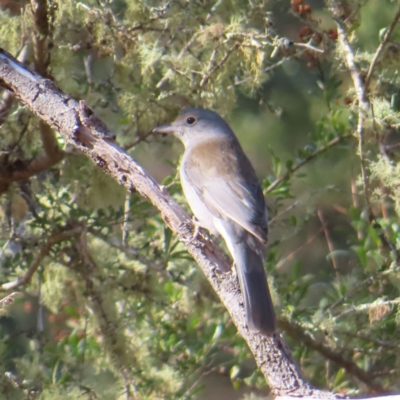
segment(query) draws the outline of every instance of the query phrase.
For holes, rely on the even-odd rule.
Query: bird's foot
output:
[[[201,227],[197,219],[193,216],[191,220],[192,221],[186,221],[181,225],[182,227],[185,231],[185,235],[181,237],[182,242],[189,244],[192,244],[198,246],[203,246],[204,244],[202,240],[199,240],[202,238],[207,240],[207,236],[201,231]]]

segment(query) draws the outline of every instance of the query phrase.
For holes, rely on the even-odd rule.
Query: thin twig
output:
[[[338,39],[345,56],[345,61],[350,72],[356,92],[359,105],[359,109],[357,127],[357,131],[359,144],[358,149],[361,166],[361,171],[364,193],[370,216],[373,215],[369,197],[370,194],[369,181],[367,173],[367,168],[364,150],[364,124],[365,118],[371,111],[370,103],[368,99],[365,86],[361,76],[361,73],[355,62],[355,58],[353,50],[346,36],[346,29],[344,25],[340,20],[336,20],[338,28]]]
[[[218,64],[217,64],[206,73],[198,86],[202,87],[206,84],[212,75],[214,73],[223,66],[228,59],[231,54],[238,48],[240,44],[239,42],[235,42],[234,45],[229,48]]]
[[[198,32],[197,31],[182,49],[175,60],[175,62],[180,61],[181,59],[192,45],[193,45],[197,38],[198,34]],[[156,88],[160,89],[163,86],[170,76],[172,72],[172,69],[168,69],[168,70],[159,82],[157,83]]]
[[[309,50],[311,50],[319,53],[323,53],[326,52],[322,49],[316,47],[311,44],[312,40],[311,40],[307,43],[300,43],[302,42],[297,43],[293,43],[294,46],[306,48]]]
[[[354,312],[355,313],[361,312],[368,311],[373,308],[383,306],[388,306],[399,305],[400,303],[400,299],[396,299],[394,300],[380,301],[376,301],[372,303],[363,304],[357,305],[352,306],[342,312],[335,317],[335,321],[340,318],[346,315]]]
[[[266,193],[270,192],[278,186],[284,181],[286,180],[295,172],[320,154],[326,151],[337,144],[343,140],[352,136],[353,135],[342,135],[344,136],[339,136],[335,138],[330,141],[325,145],[319,148],[312,153],[304,159],[295,165],[289,170],[279,178],[272,182],[265,191]]]
[[[292,203],[287,207],[274,216],[275,217],[270,218],[268,224],[270,228],[274,223],[276,223],[279,218],[284,214],[290,211],[297,206],[300,202],[300,201],[298,198],[296,201]]]
[[[24,285],[28,284],[35,273],[37,271],[43,260],[49,253],[52,247],[57,244],[61,242],[69,239],[74,236],[78,234],[82,231],[82,227],[79,226],[72,229],[61,232],[53,232],[48,238],[46,242],[42,247],[37,255],[31,264],[24,276],[13,281],[0,285],[0,291],[6,291],[14,289]]]
[[[348,374],[360,380],[371,389],[379,393],[386,393],[386,391],[382,385],[378,382],[376,382],[372,374],[359,368],[354,362],[345,358],[341,350],[335,351],[329,347],[322,343],[317,341],[303,330],[300,326],[286,320],[280,319],[278,322],[279,326],[284,329],[286,333],[294,338],[298,342],[302,342],[308,347],[318,352],[339,366],[345,369]]]
[[[5,297],[1,299],[0,300],[0,309],[1,309],[10,304],[13,303],[16,297],[21,295],[21,293],[19,292],[13,292],[11,293]]]
[[[306,242],[302,244],[290,253],[285,258],[281,259],[275,267],[275,271],[282,267],[283,264],[287,261],[292,259],[295,255],[297,253],[306,246],[312,243],[318,236],[323,230],[322,226],[315,234],[308,238]]]
[[[334,255],[334,247],[333,242],[328,229],[327,224],[322,211],[321,209],[317,209],[317,214],[322,226],[326,239],[332,261],[332,262],[336,277],[339,278],[338,265],[336,258]]]
[[[262,72],[265,73],[265,74],[270,72],[283,64],[287,61],[293,58],[294,58],[294,56],[292,57],[285,57],[280,60],[274,64],[271,65],[265,68]],[[228,87],[228,89],[232,89],[233,87],[242,84],[254,78],[251,76],[238,81],[237,81]]]
[[[144,141],[146,141],[147,138],[153,134],[152,130],[151,130],[147,132],[142,134],[143,133],[137,133],[135,139],[131,142],[127,144],[123,147],[126,151],[136,146],[140,143]]]
[[[180,61],[185,54],[195,42],[200,32],[195,32],[191,38],[187,43],[182,49],[178,55],[175,61]],[[203,23],[201,24],[205,25],[209,20],[211,18],[215,11],[219,6],[221,2],[217,0],[213,6],[211,7],[210,11],[205,18]],[[159,89],[163,86],[170,76],[170,75],[173,71],[173,69],[169,69],[163,77],[157,84],[156,87]]]
[[[347,293],[328,307],[324,312],[332,312],[335,308],[344,303],[344,301],[349,300],[353,296],[357,294],[365,285],[369,285],[373,283],[373,282],[377,282],[382,280],[381,278],[388,275],[398,273],[400,270],[400,266],[398,267],[390,268],[382,272],[379,272],[375,274],[370,276],[362,281],[357,283],[354,287],[347,291]]]
[[[369,84],[372,77],[373,72],[378,60],[384,49],[384,48],[388,42],[391,35],[394,29],[397,24],[400,17],[400,7],[399,7],[392,22],[389,27],[385,33],[383,38],[376,51],[374,55],[368,70],[367,75],[365,79],[365,86],[366,90],[368,90]]]
[[[398,343],[395,341],[391,342],[377,338],[373,338],[368,336],[366,336],[358,332],[354,333],[355,332],[340,331],[336,330],[335,332],[340,335],[347,336],[353,338],[359,339],[363,341],[370,342],[376,344],[377,346],[381,346],[386,347],[390,349],[393,349],[398,347]]]

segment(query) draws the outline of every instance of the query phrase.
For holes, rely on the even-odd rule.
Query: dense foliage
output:
[[[176,171],[181,146],[171,139],[151,135],[152,127],[173,118],[184,105],[212,108],[228,118],[260,174],[270,213],[270,240],[266,265],[281,329],[303,373],[316,386],[349,394],[373,393],[400,389],[398,311],[400,280],[399,170],[398,159],[400,114],[398,65],[400,44],[398,30],[390,26],[398,11],[396,2],[388,0],[341,0],[336,1],[200,0],[33,1],[0,2],[0,46],[19,57],[76,99],[84,99],[114,132],[118,142],[145,166],[181,204],[185,204]],[[219,382],[229,379],[237,392],[267,393],[264,379],[256,369],[250,353],[202,273],[153,208],[139,195],[129,194],[84,157],[51,132],[21,104],[4,94],[0,109],[0,283],[4,296],[17,291],[13,305],[2,304],[0,326],[0,394],[4,399],[95,399],[136,398],[140,399],[221,398]],[[340,23],[351,45],[347,48],[340,42],[336,22]],[[368,95],[362,98],[353,80],[357,74]],[[51,160],[53,152],[62,155],[42,169],[44,155]],[[386,45],[375,64],[374,53],[384,39]],[[349,50],[358,70],[348,73]],[[26,274],[31,279],[15,284],[11,283]],[[360,100],[370,101],[371,109],[364,109]]]

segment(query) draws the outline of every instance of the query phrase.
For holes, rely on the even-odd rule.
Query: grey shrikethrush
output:
[[[268,224],[265,202],[261,187],[253,167],[244,152],[237,138],[226,121],[213,111],[203,109],[191,108],[183,111],[172,123],[156,127],[153,132],[164,133],[174,133],[184,144],[185,150],[180,167],[181,184],[186,198],[201,227],[205,228],[213,234],[222,236],[234,260],[244,301],[247,323],[250,330],[270,336],[275,330],[275,315],[263,264],[267,240]]]

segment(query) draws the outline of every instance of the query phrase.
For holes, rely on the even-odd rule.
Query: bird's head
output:
[[[234,134],[226,121],[216,113],[210,110],[195,108],[183,110],[172,123],[159,126],[154,129],[153,132],[166,134],[173,133],[184,143],[185,147],[191,146],[196,143],[210,140],[215,138],[230,137]]]

